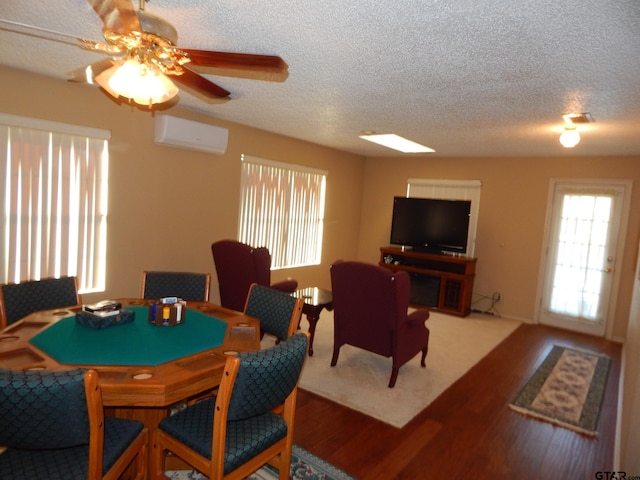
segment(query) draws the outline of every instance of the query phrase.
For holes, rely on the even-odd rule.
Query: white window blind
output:
[[[0,219],[0,282],[5,283],[69,275],[78,277],[80,292],[103,291],[105,287],[108,175],[108,131],[3,114],[0,114],[0,184],[2,188],[2,211]]]
[[[481,181],[477,180],[458,180],[436,179],[422,179],[410,178],[407,183],[407,196],[412,197],[442,199],[453,200],[471,200],[471,213],[468,234],[468,239],[467,256],[474,257],[476,234],[480,200]]]
[[[266,246],[271,252],[273,269],[320,264],[323,233],[324,211],[327,172],[296,165],[283,163],[242,155],[241,191],[238,239],[243,242],[256,247]]]

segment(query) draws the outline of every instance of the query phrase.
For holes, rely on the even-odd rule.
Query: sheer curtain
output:
[[[320,264],[323,232],[324,210],[326,182],[326,172],[295,165],[278,162],[242,155],[241,195],[240,216],[238,240],[253,246],[267,246],[272,256],[272,269]]]
[[[64,125],[54,122],[30,121],[24,117],[0,118],[0,143],[4,148],[1,156],[0,183],[3,187],[1,229],[0,281],[4,283],[70,275],[78,276],[80,292],[104,291],[107,229],[108,141],[104,131]]]

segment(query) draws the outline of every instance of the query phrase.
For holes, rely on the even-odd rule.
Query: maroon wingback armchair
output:
[[[263,247],[255,248],[243,243],[233,240],[221,240],[211,244],[211,249],[218,279],[221,305],[224,307],[243,312],[251,284],[255,283],[289,293],[295,292],[298,282],[293,279],[271,284],[271,256],[267,248]]]
[[[339,261],[334,263],[330,267],[334,315],[334,347],[331,366],[336,366],[341,346],[348,344],[387,357],[392,357],[392,372],[388,388],[394,387],[400,367],[413,358],[418,352],[422,352],[421,366],[425,368],[425,360],[428,350],[429,331],[425,324],[430,312],[424,308],[408,314],[410,294],[410,276],[404,271],[394,272],[381,266],[353,261]]]

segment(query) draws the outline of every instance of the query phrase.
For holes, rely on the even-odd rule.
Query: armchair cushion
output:
[[[407,317],[407,323],[414,325],[423,325],[428,320],[430,315],[428,309],[420,309],[410,313]]]
[[[287,293],[293,293],[297,288],[298,284],[297,280],[289,279],[284,281],[278,282],[271,285],[271,288]]]

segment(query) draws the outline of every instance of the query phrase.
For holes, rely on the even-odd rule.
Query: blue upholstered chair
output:
[[[265,247],[254,247],[235,240],[221,240],[211,244],[212,255],[215,265],[219,287],[220,300],[221,306],[241,312],[245,304],[250,286],[254,283],[273,288],[288,293],[292,293],[296,290],[298,283],[294,278],[271,284],[271,256],[269,250]]]
[[[135,461],[136,479],[143,479],[146,474],[148,431],[141,422],[104,416],[98,373],[94,370],[73,369],[53,372],[0,370],[0,444],[8,448],[0,456],[0,478],[4,480],[46,479],[51,480],[116,480]]]
[[[82,303],[77,286],[77,278],[73,276],[65,276],[58,278],[47,278],[36,281],[24,281],[20,283],[11,283],[0,285],[0,329],[5,327],[27,316],[33,312],[73,306],[78,306]]]
[[[268,463],[278,469],[280,480],[289,480],[298,381],[305,358],[308,345],[308,332],[300,332],[271,348],[255,352],[240,353],[236,356],[228,356],[217,396],[205,399],[161,421],[152,435],[151,464],[152,476],[160,476],[164,470],[166,451],[172,452],[212,480],[245,478]]]
[[[261,337],[266,333],[275,337],[278,341],[287,339],[296,331],[300,321],[304,300],[295,298],[289,294],[266,286],[256,284],[252,284],[247,297],[244,313],[259,319],[260,325]]]
[[[140,296],[145,299],[156,299],[175,296],[187,301],[209,301],[211,275],[207,273],[177,272],[151,271],[146,271],[142,273]]]

